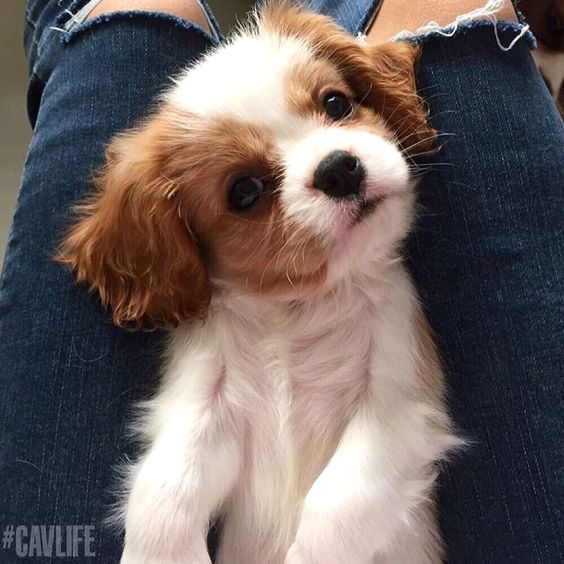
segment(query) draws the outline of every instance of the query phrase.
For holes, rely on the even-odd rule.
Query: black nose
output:
[[[337,150],[330,153],[322,159],[314,173],[314,186],[329,196],[336,198],[343,198],[352,195],[358,194],[361,190],[361,186],[366,174],[364,167],[359,159],[346,151]]]

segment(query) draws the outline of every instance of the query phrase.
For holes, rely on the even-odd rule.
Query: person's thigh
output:
[[[92,172],[103,160],[105,142],[114,134],[151,112],[156,96],[169,84],[170,78],[213,43],[203,31],[175,17],[152,14],[123,14],[100,18],[67,33],[64,7],[76,13],[82,3],[52,1],[29,3],[26,42],[31,61],[30,114],[35,125],[7,252],[0,293],[0,527],[20,526],[19,536],[0,550],[0,562],[20,562],[26,554],[33,561],[57,562],[68,550],[66,530],[61,547],[42,544],[38,550],[31,540],[37,525],[94,526],[92,533],[94,557],[88,557],[82,544],[76,546],[78,561],[106,564],[119,560],[121,540],[102,523],[114,499],[116,464],[134,450],[125,430],[132,403],[148,394],[157,378],[162,337],[159,333],[132,334],[116,329],[101,308],[98,299],[73,283],[72,274],[52,260],[69,220],[72,206],[89,192]]]
[[[530,57],[530,47],[525,36],[504,52],[521,30],[512,24],[499,23],[497,39],[491,22],[459,25],[458,30],[416,39],[422,46],[419,74],[420,91],[428,100],[433,126],[450,136],[441,137],[442,150],[430,163],[431,169],[420,184],[420,217],[406,253],[445,361],[452,414],[461,431],[472,444],[443,471],[439,502],[442,529],[446,538],[449,563],[564,563],[564,185],[564,131],[560,117]],[[359,1],[353,10],[345,9],[350,3],[316,0],[317,7],[334,15],[352,33],[362,32],[370,17],[356,12],[373,9],[374,1]]]
[[[491,28],[481,28],[448,42],[433,39],[424,47],[420,75],[421,88],[426,88],[436,129],[455,135],[445,139],[438,164],[421,185],[422,212],[417,232],[409,247],[410,261],[445,359],[453,416],[472,445],[448,468],[440,492],[441,523],[447,538],[450,562],[478,562],[553,563],[564,562],[564,404],[564,129],[555,107],[531,59],[526,42],[517,43],[508,53],[500,52]],[[511,33],[501,35],[506,45],[511,39]]]

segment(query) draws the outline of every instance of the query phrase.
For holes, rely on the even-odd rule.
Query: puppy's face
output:
[[[350,37],[325,18],[289,5],[264,7],[253,30],[244,32],[179,77],[157,114],[140,127],[117,138],[109,147],[107,165],[98,178],[99,192],[82,208],[83,216],[67,237],[62,249],[62,259],[76,269],[79,279],[88,281],[112,307],[117,324],[149,322],[158,326],[172,325],[206,311],[212,281],[257,293],[297,296],[330,286],[339,278],[361,269],[369,262],[393,257],[411,222],[413,193],[406,156],[429,151],[434,136],[415,92],[413,68],[416,50],[407,44],[372,47]]]

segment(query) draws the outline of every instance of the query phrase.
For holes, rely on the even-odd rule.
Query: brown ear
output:
[[[292,2],[281,0],[266,5],[261,11],[259,25],[272,32],[283,36],[298,37],[307,41],[318,57],[327,58],[337,66],[361,102],[368,105],[385,118],[405,152],[412,157],[432,152],[436,133],[427,123],[428,111],[417,93],[415,67],[420,50],[411,43],[401,42],[372,45],[350,35],[327,17],[310,12]]]
[[[78,207],[80,218],[68,233],[60,249],[59,261],[68,264],[75,270],[78,281],[86,282],[99,293],[103,304],[111,307],[115,324],[137,330],[145,324],[154,327],[170,327],[190,318],[204,316],[210,296],[209,279],[198,248],[181,215],[175,199],[175,188],[169,179],[163,176],[170,126],[162,116],[156,116],[139,128],[115,138],[109,145],[105,167],[98,174],[95,182],[97,190],[90,200]]]
[[[364,49],[367,53],[371,65],[369,82],[374,85],[373,90],[367,92],[366,97],[372,107],[382,114],[396,134],[398,141],[406,153],[411,156],[418,156],[434,152],[434,145],[436,138],[436,131],[428,124],[428,111],[426,105],[417,93],[416,74],[416,64],[419,54],[419,49],[415,45],[405,42],[397,42],[378,45],[364,45]],[[357,88],[362,88],[362,84],[357,84]]]

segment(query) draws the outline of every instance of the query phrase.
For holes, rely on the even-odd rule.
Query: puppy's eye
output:
[[[264,189],[264,186],[261,180],[253,177],[245,177],[239,179],[232,184],[229,191],[228,199],[229,207],[234,210],[244,210],[253,206],[258,200]]]
[[[331,118],[335,120],[341,120],[350,117],[353,112],[353,104],[344,94],[337,92],[330,92],[325,97],[323,103],[326,114]]]

